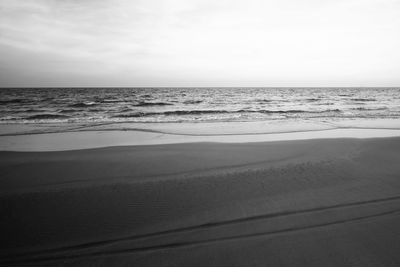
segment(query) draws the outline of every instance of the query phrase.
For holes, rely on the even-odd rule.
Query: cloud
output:
[[[395,0],[353,0],[343,1],[292,0],[272,1],[250,0],[243,1],[181,0],[122,0],[86,1],[70,0],[0,0],[0,53],[2,57],[3,73],[14,73],[15,80],[1,80],[5,84],[28,84],[33,80],[39,86],[49,80],[48,84],[62,84],[71,85],[90,84],[91,79],[95,85],[118,83],[131,86],[154,85],[212,85],[216,84],[259,85],[293,84],[306,85],[310,82],[330,86],[334,81],[351,85],[363,83],[385,85],[399,82],[398,77],[390,74],[400,70],[400,53],[397,48],[400,44],[400,3]],[[36,79],[29,78],[18,79],[19,73],[34,70]],[[18,54],[26,55],[25,60],[21,59]]]

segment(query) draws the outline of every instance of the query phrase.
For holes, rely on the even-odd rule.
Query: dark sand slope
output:
[[[366,140],[340,139],[241,144],[216,144],[210,143],[108,148],[65,152],[22,153],[0,152],[1,241],[0,246],[0,264],[31,265],[170,266],[338,266],[400,266],[400,138]]]

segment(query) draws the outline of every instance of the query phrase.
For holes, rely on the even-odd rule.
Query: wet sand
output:
[[[224,134],[212,134],[208,135],[184,133],[174,134],[154,131],[150,129],[140,130],[91,130],[64,132],[26,134],[10,135],[0,136],[0,151],[60,151],[75,150],[122,146],[162,145],[167,144],[198,143],[210,142],[219,143],[251,143],[302,140],[314,139],[359,138],[371,138],[400,137],[400,129],[369,129],[347,128],[345,129],[337,129],[315,130],[259,134],[255,133],[251,134],[231,134],[229,131]]]
[[[112,147],[70,151],[48,152],[0,152],[0,198],[2,219],[0,223],[0,263],[5,265],[74,266],[337,266],[400,266],[400,137],[374,139],[328,139],[285,141],[258,143],[195,143]]]

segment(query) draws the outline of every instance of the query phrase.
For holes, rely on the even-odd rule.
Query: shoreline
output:
[[[251,134],[259,134],[280,133],[306,131],[336,129],[356,128],[359,129],[400,129],[400,119],[396,118],[388,118],[374,119],[358,118],[346,119],[340,118],[318,119],[313,119],[296,120],[290,119],[269,120],[261,121],[220,121],[210,122],[206,121],[180,122],[158,122],[154,123],[126,122],[104,122],[82,123],[8,123],[0,124],[0,136],[52,133],[86,131],[103,131],[136,130],[154,132],[169,134],[192,135],[206,135]]]
[[[356,128],[340,128],[338,129],[331,129],[300,131],[242,134],[219,134],[209,135],[201,134],[197,135],[189,134],[171,134],[149,130],[122,130],[101,130],[95,129],[83,131],[71,131],[50,133],[7,135],[0,136],[0,151],[43,151],[62,151],[88,149],[121,146],[139,146],[190,143],[248,143],[286,141],[300,140],[319,139],[354,138],[360,139],[375,138],[400,137],[400,129]]]

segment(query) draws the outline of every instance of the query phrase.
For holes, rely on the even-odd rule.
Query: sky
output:
[[[400,86],[400,0],[229,0],[17,0],[0,0],[0,87],[138,86],[359,86]]]

